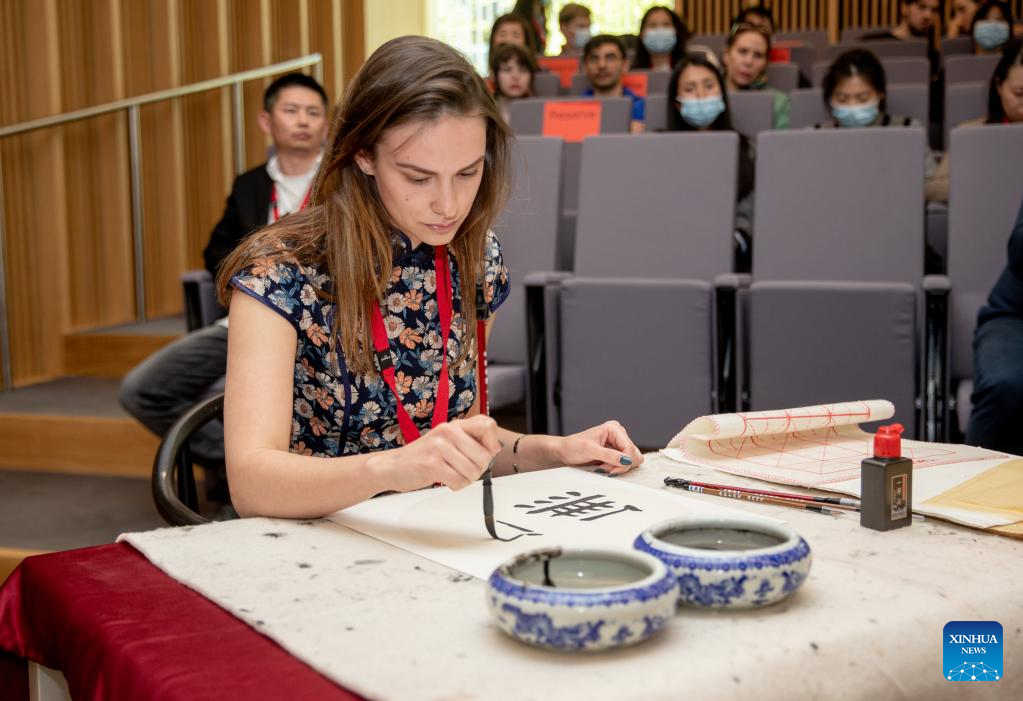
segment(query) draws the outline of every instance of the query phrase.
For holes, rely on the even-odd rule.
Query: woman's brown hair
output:
[[[507,62],[516,62],[530,73],[530,82],[528,96],[532,96],[533,90],[533,82],[539,69],[533,56],[523,47],[511,44],[500,44],[490,57],[490,74],[494,85],[493,90],[494,95],[502,95],[498,78],[500,67]]]
[[[384,43],[367,60],[348,87],[335,116],[327,146],[313,188],[310,206],[254,234],[234,251],[222,266],[217,282],[223,304],[229,300],[231,278],[260,260],[313,266],[329,276],[332,288],[319,292],[336,304],[330,332],[331,349],[336,351],[338,341],[349,369],[361,373],[375,372],[369,333],[370,309],[384,297],[392,271],[392,223],[376,189],[375,179],[356,166],[355,154],[372,153],[384,130],[413,121],[433,121],[446,114],[483,116],[487,123],[486,152],[480,186],[470,211],[448,247],[455,257],[461,283],[461,312],[465,327],[461,352],[456,365],[465,361],[476,337],[476,285],[482,281],[486,233],[506,202],[509,178],[509,134],[484,83],[466,59],[452,47],[426,37],[406,36]]]

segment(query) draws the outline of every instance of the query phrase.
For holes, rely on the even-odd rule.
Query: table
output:
[[[683,610],[663,634],[635,648],[599,655],[552,654],[525,647],[492,630],[482,607],[483,582],[456,577],[446,568],[344,528],[342,551],[346,557],[386,559],[386,565],[360,569],[359,591],[375,592],[351,611],[357,627],[371,637],[353,639],[336,654],[374,672],[374,695],[383,698],[636,698],[766,699],[1023,698],[1023,543],[932,520],[884,534],[861,529],[853,516],[834,517],[735,501],[731,506],[781,518],[807,537],[816,559],[808,583],[788,601],[770,608],[737,614]],[[309,698],[342,699],[354,697],[205,599],[162,574],[128,546],[112,545],[28,558],[0,591],[0,647],[63,671],[76,698]],[[951,620],[997,620],[1004,626],[1005,672],[1003,680],[970,685],[944,680],[942,669],[942,628]],[[657,487],[666,473],[707,481],[727,481],[723,475],[653,457],[626,479]],[[447,622],[450,645],[437,629],[436,620]],[[728,475],[729,484],[753,483]],[[409,592],[419,595],[410,610]]]

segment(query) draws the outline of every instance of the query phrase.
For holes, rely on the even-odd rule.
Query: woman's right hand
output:
[[[371,468],[380,471],[382,479],[391,490],[405,492],[427,487],[439,483],[457,491],[478,480],[492,459],[501,449],[496,422],[488,416],[478,415],[441,424],[410,444],[400,448],[379,452],[370,464]]]

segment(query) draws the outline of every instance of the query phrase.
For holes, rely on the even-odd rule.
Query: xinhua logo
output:
[[[1003,630],[1000,623],[992,621],[953,621],[946,624],[943,631],[944,641],[943,661],[945,678],[952,681],[997,681],[1003,677],[1003,650],[1002,646]]]

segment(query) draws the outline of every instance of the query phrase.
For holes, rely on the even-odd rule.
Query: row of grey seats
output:
[[[729,133],[592,137],[584,142],[573,265],[565,267],[558,240],[564,142],[557,138],[521,136],[517,141],[515,192],[498,227],[514,287],[490,341],[492,400],[498,406],[525,398],[530,431],[568,433],[611,417],[622,419],[640,446],[662,446],[686,421],[703,414],[737,408],[755,410],[878,397],[890,399],[911,433],[931,440],[947,438],[953,390],[959,389],[960,425],[964,425],[972,366],[971,343],[975,314],[1005,263],[1005,244],[1023,193],[1023,182],[1012,170],[1023,158],[1023,126],[1010,125],[953,131],[948,276],[924,276],[923,133],[922,129],[777,132],[762,134],[758,148],[753,277],[731,275],[731,231],[735,197],[737,136]]]
[[[945,85],[975,82],[988,82],[1000,57],[996,55],[990,56],[968,56],[951,56],[945,68]],[[889,85],[904,84],[916,84],[926,86],[930,84],[930,62],[924,57],[880,57],[885,70],[886,80]],[[585,73],[576,73],[566,94],[561,91],[559,75],[551,73],[540,73],[534,77],[534,94],[539,97],[556,97],[564,94],[580,95],[591,86]],[[794,63],[773,63],[768,65],[766,77],[768,86],[787,93],[800,88],[801,67]],[[647,75],[648,95],[666,94],[671,73],[667,71],[642,71]],[[813,62],[812,67],[805,77],[814,86],[820,86],[831,62],[826,60]]]
[[[728,94],[733,124],[739,131],[751,137],[773,128],[773,95],[764,91],[743,91]],[[986,115],[989,84],[985,81],[952,84],[945,88],[945,137],[950,128],[964,121]],[[929,122],[929,88],[927,84],[900,83],[888,85],[886,99],[888,113],[914,118],[923,125]],[[812,126],[829,120],[820,86],[789,91],[790,105],[790,128],[796,129]],[[517,132],[525,134],[538,134],[542,132],[543,103],[553,100],[570,100],[579,98],[566,97],[517,99],[511,106],[511,125]],[[662,92],[651,92],[646,98],[645,117],[647,131],[657,131],[665,128],[667,121],[667,94]],[[607,106],[602,123],[602,133],[627,132],[632,103],[625,98],[599,98],[608,101],[622,100],[625,107]]]

